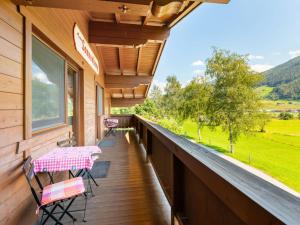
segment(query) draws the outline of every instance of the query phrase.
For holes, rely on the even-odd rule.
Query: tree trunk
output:
[[[230,143],[230,153],[233,154],[234,154],[234,142],[233,144],[231,140]]]
[[[233,136],[233,132],[230,124],[229,127],[229,133],[230,147],[230,153],[233,154],[234,154],[234,147]]]
[[[202,138],[201,136],[201,133],[200,126],[198,126],[198,138],[200,142]]]

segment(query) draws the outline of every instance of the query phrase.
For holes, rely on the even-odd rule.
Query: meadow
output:
[[[213,131],[206,127],[202,128],[202,139],[201,143],[227,155],[254,167],[262,171],[285,184],[296,191],[300,192],[300,120],[282,120],[272,119],[266,127],[266,133],[254,132],[250,135],[242,135],[237,142],[235,146],[235,150],[234,155],[228,152],[229,147],[228,134],[219,128]],[[183,124],[183,130],[185,135],[190,138],[197,140],[197,124],[187,119]]]

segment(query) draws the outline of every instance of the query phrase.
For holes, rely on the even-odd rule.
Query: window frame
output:
[[[31,135],[29,133],[29,136],[35,136],[35,135],[48,131],[59,128],[66,127],[68,126],[67,122],[67,118],[68,114],[67,113],[68,109],[67,98],[67,69],[69,62],[69,61],[62,53],[61,55],[61,51],[58,51],[56,46],[55,46],[49,41],[44,36],[33,24],[32,26],[32,32],[26,35],[28,35],[31,42],[31,49],[30,66],[29,70],[31,70],[30,79],[28,76],[27,80],[28,79],[27,83],[31,82],[32,84],[32,39],[33,37],[37,39],[48,48],[64,60],[64,64],[64,109],[63,122],[59,123],[52,124],[46,127],[33,130],[32,119],[32,85],[30,84],[30,88],[28,88],[28,92],[30,92],[30,98],[28,95],[27,97],[30,102],[30,104],[26,104],[27,107],[30,107],[30,122],[28,121],[26,122],[30,123],[26,126],[30,126]]]

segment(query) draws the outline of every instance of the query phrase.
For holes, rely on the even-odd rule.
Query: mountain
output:
[[[268,94],[267,98],[276,99],[300,100],[300,56],[288,61],[269,70],[264,73],[265,79],[262,85],[268,86],[273,88],[271,92]]]

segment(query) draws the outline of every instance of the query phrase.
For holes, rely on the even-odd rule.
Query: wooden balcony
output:
[[[171,224],[171,212],[170,207],[160,187],[150,163],[146,161],[146,154],[141,149],[138,143],[133,130],[127,131],[118,131],[115,136],[111,135],[105,139],[114,140],[114,146],[102,148],[103,152],[100,159],[102,161],[110,161],[110,166],[107,177],[98,179],[99,187],[94,187],[95,196],[88,200],[86,219],[86,223],[81,222],[82,213],[74,214],[78,219],[77,224],[94,225],[98,224],[105,225],[111,224],[130,225],[134,224],[145,225],[166,225]],[[82,207],[83,203],[82,199],[78,199],[73,209]],[[66,224],[73,224],[70,221],[66,220]],[[131,117],[125,117],[124,120]]]
[[[192,143],[155,124],[136,116],[128,115],[124,116],[116,116],[121,121],[120,128],[135,128],[130,130],[122,129],[118,131],[115,136],[111,135],[104,140],[111,139],[114,143],[112,147],[105,147],[101,156],[101,160],[111,162],[108,177],[97,179],[100,186],[95,189],[95,196],[88,200],[86,223],[81,222],[82,212],[74,215],[79,219],[75,224],[97,225],[115,224],[128,225],[136,224],[143,225],[166,225],[170,224],[181,225],[240,225],[249,224],[262,225],[299,224],[300,218],[300,199],[253,174],[218,156],[198,145]],[[74,207],[80,207],[83,203],[78,201]],[[73,224],[67,220],[65,224]]]

